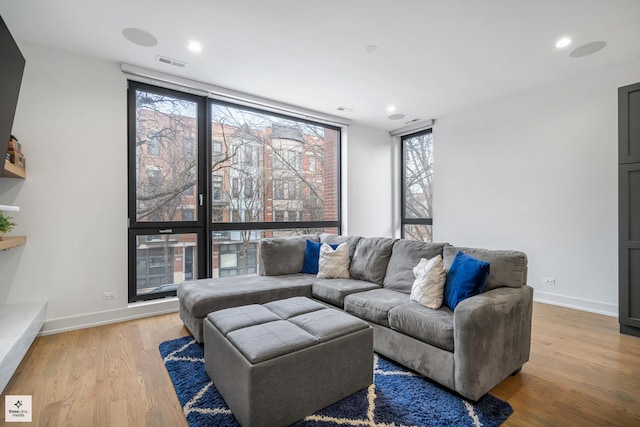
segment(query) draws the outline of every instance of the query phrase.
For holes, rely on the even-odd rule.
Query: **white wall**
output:
[[[436,241],[449,241],[456,245],[518,249],[527,253],[529,260],[529,284],[535,287],[535,299],[617,316],[618,284],[617,87],[640,81],[640,61],[625,65],[601,70],[579,78],[561,82],[446,117],[438,118],[434,128],[434,236]],[[543,285],[543,277],[556,278],[556,286]]]
[[[43,331],[49,333],[175,310],[178,304],[175,299],[133,304],[127,304],[127,178],[126,77],[121,73],[119,64],[86,57],[22,42],[20,48],[27,61],[13,131],[23,144],[27,163],[28,180],[0,179],[0,204],[19,205],[22,211],[13,215],[18,225],[12,234],[26,234],[29,242],[23,247],[0,253],[0,304],[46,298],[49,304]],[[386,132],[355,125],[347,130],[348,140],[343,151],[347,173],[343,175],[343,187],[349,187],[349,199],[345,198],[345,225],[352,233],[370,236],[391,234],[390,178],[392,165],[390,140]],[[103,301],[103,292],[117,291],[117,300]]]
[[[392,198],[393,146],[388,132],[356,124],[352,124],[347,130],[346,145],[346,157],[343,153],[343,165],[347,166],[343,173],[343,195],[343,213],[346,226],[343,230],[344,234],[372,237],[391,237],[394,233],[392,222],[393,207],[391,202]]]
[[[117,63],[110,63],[29,44],[20,44],[26,65],[13,131],[23,145],[27,163],[28,180],[0,179],[0,203],[20,205],[22,211],[13,215],[18,225],[14,233],[27,235],[27,245],[0,254],[0,303],[46,298],[49,302],[45,330],[61,330],[76,324],[102,323],[111,319],[131,317],[132,311],[127,309],[127,179],[126,80]],[[117,291],[116,301],[103,301],[105,291]]]

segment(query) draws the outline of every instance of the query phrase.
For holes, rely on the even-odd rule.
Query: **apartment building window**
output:
[[[309,164],[308,171],[312,173],[316,171],[316,160],[315,156],[311,155],[310,154],[308,161],[308,166]]]
[[[275,179],[273,181],[273,198],[278,200],[282,200],[285,199],[285,187],[286,183],[283,180]]]
[[[340,233],[340,128],[333,126],[140,83],[129,82],[128,102],[129,112],[129,301],[174,295],[182,280],[255,273],[260,239],[320,232]],[[314,157],[312,166],[307,163],[306,156]]]
[[[401,138],[402,163],[401,192],[401,234],[402,238],[432,242],[433,233],[432,200],[433,192],[432,182],[433,174],[433,145],[432,130],[428,129],[414,134],[406,135]]]
[[[213,208],[212,213],[212,222],[216,223],[217,222],[223,222],[224,215],[224,211],[222,208],[216,207],[218,208]]]
[[[186,208],[184,208],[181,210],[182,214],[182,221],[192,221],[195,219],[194,210],[195,209]]]
[[[232,177],[232,197],[237,198],[239,194],[239,179],[238,177],[234,177],[233,179]]]
[[[253,187],[253,180],[250,178],[245,178],[243,182],[244,197],[248,199],[252,197],[253,197],[254,192]]]
[[[223,177],[219,175],[213,175],[212,178],[212,197],[213,201],[222,201],[222,197],[223,193],[222,184]]]
[[[161,148],[159,137],[155,136],[152,136],[150,140],[148,142],[147,150],[147,154],[150,156],[160,156]]]

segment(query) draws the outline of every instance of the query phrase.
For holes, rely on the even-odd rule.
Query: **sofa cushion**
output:
[[[390,310],[388,315],[389,323],[391,328],[424,342],[445,350],[454,352],[454,336],[453,311],[445,306],[438,310],[433,310],[425,307],[415,302],[412,301],[395,307]]]
[[[250,304],[260,304],[275,300],[297,296],[311,296],[311,284],[317,279],[312,275],[297,273],[298,274],[276,277],[250,275],[220,278],[203,279],[185,282],[177,287],[177,295],[180,300],[181,305],[195,317],[201,319],[216,310]]]
[[[347,236],[332,234],[325,233],[321,233],[319,236],[320,242],[331,244],[329,245],[336,244],[346,243],[349,247],[349,256],[351,260],[354,255],[356,247],[358,243],[361,238],[360,236]]]
[[[286,299],[278,300],[264,304],[263,307],[283,319],[288,320],[293,317],[319,310],[327,309],[326,305],[323,304],[304,297],[294,297]]]
[[[303,314],[287,319],[292,323],[309,333],[321,342],[324,342],[356,332],[369,327],[367,323],[338,309],[334,309],[323,306],[323,309]]]
[[[260,253],[262,272],[267,276],[272,276],[299,273],[302,269],[305,257],[306,241],[310,240],[317,243],[319,240],[318,236],[312,235],[301,236],[267,238],[260,240]]]
[[[330,244],[323,243],[320,249],[319,265],[317,277],[319,278],[334,279],[350,279],[349,266],[350,262],[348,254],[349,249],[346,243],[339,244],[334,250]]]
[[[413,284],[410,296],[410,299],[417,302],[426,307],[433,309],[438,309],[442,306],[445,282],[446,278],[442,256],[438,255],[430,259],[423,258],[413,270],[416,278]]]
[[[381,285],[383,284],[388,263],[391,256],[393,245],[396,239],[386,238],[361,238],[358,243],[350,267],[350,273],[352,278],[372,282]]]
[[[389,260],[383,284],[385,288],[392,289],[407,293],[411,292],[412,287],[415,277],[412,269],[419,263],[422,258],[430,259],[438,255],[443,255],[443,249],[447,243],[431,243],[412,240],[400,239],[394,243],[391,256]]]
[[[285,320],[279,320],[265,323],[262,323],[232,331],[226,335],[227,339],[240,351],[251,364],[255,364],[297,351],[318,344],[318,339],[292,323]]]
[[[313,282],[312,293],[314,298],[324,301],[341,308],[344,306],[344,297],[353,293],[366,291],[380,288],[379,285],[366,281],[350,279],[317,279]]]
[[[458,252],[447,274],[444,291],[443,303],[453,310],[459,303],[465,299],[478,294],[483,291],[486,281],[490,271],[490,264],[467,255],[462,252]]]
[[[409,296],[403,293],[387,289],[376,289],[368,291],[355,293],[348,295],[344,298],[344,310],[349,313],[361,318],[383,326],[389,326],[388,317],[389,311],[396,306],[401,305],[409,301]]]
[[[444,247],[443,256],[446,271],[448,271],[458,251],[462,252],[477,259],[491,263],[491,270],[484,289],[486,291],[500,287],[511,287],[518,288],[527,284],[527,257],[525,253],[513,250],[493,250],[476,248],[458,247],[448,245]]]
[[[259,324],[275,321],[282,320],[282,318],[263,306],[256,304],[242,306],[215,311],[207,315],[207,319],[211,322],[216,325],[217,329],[225,336],[232,331]]]
[[[314,242],[310,240],[306,240],[305,256],[301,273],[314,274],[318,274],[320,253],[320,249],[323,243],[319,242]],[[338,248],[338,244],[333,244],[329,245],[334,249]]]

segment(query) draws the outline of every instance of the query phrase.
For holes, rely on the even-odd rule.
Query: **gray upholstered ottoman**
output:
[[[259,305],[249,305],[221,310],[209,314],[204,322],[205,369],[239,423],[244,426],[282,426],[290,424],[366,387],[373,382],[373,336],[371,327],[365,322],[340,310],[334,309],[304,297],[296,297]]]

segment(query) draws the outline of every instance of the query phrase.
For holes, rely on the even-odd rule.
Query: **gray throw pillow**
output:
[[[260,255],[261,265],[260,274],[268,276],[274,276],[299,273],[302,269],[305,256],[306,244],[306,240],[310,240],[314,242],[319,242],[319,238],[315,235],[306,235],[300,236],[267,238],[260,240]]]
[[[431,259],[438,255],[443,255],[443,249],[446,243],[431,243],[413,240],[401,239],[394,243],[390,260],[389,261],[384,280],[384,287],[410,294],[415,277],[412,269],[419,263],[422,258]]]
[[[485,291],[501,287],[509,287],[518,288],[527,284],[527,257],[525,253],[513,250],[494,250],[478,248],[456,247],[448,245],[444,247],[444,262],[446,271],[448,271],[458,251],[460,251],[476,259],[490,263],[490,273],[485,285],[484,290]]]
[[[350,274],[353,279],[363,280],[382,285],[383,283],[388,263],[391,256],[392,248],[396,239],[386,238],[361,238],[357,244],[350,268]]]

